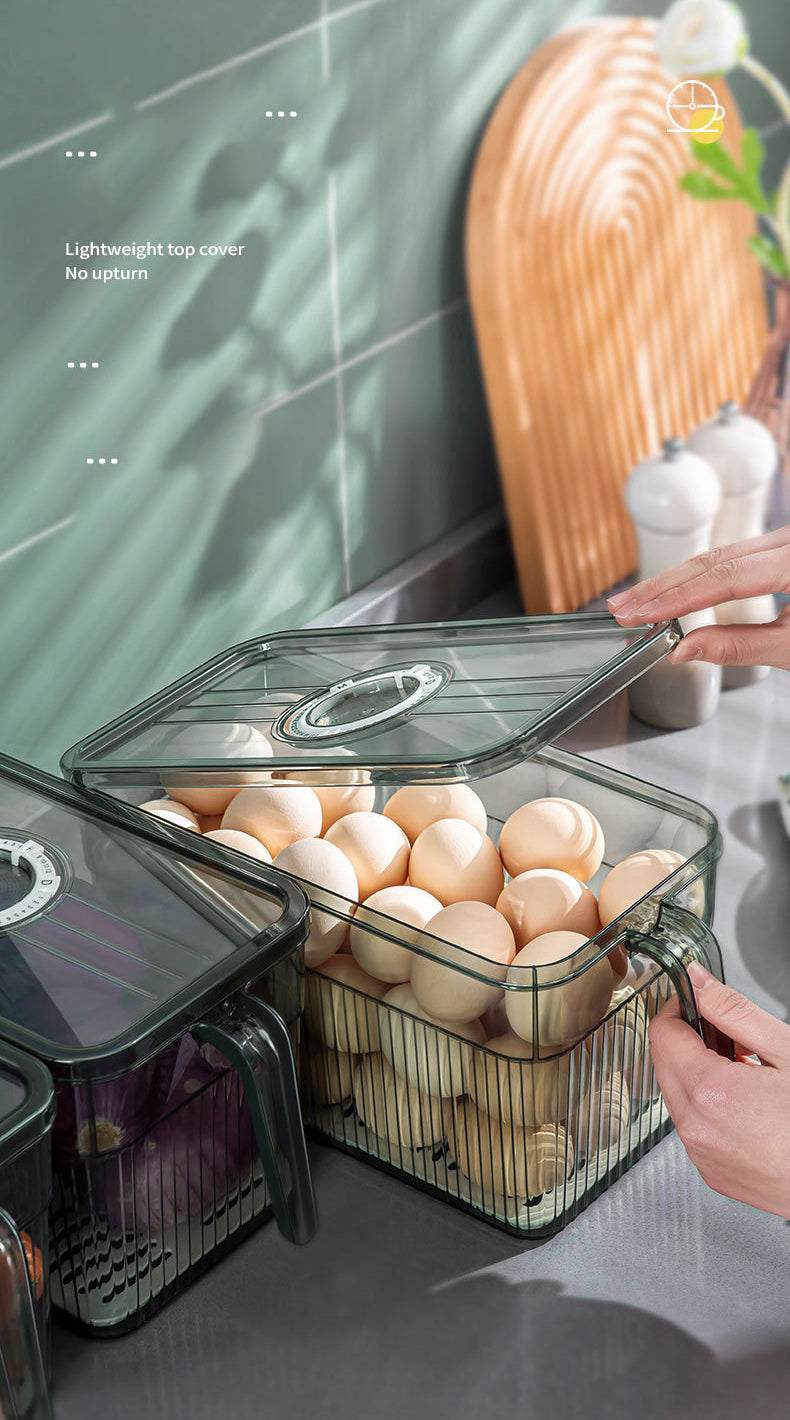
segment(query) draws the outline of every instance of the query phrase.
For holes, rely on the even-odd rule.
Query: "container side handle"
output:
[[[197,1041],[214,1046],[225,1056],[240,1077],[251,1116],[279,1230],[290,1242],[306,1244],[317,1231],[316,1209],[299,1102],[294,1054],[288,1031],[280,1015],[267,1004],[243,992],[228,1006],[191,1029]]]
[[[50,1399],[25,1251],[14,1223],[6,1212],[0,1208],[0,1413],[9,1420],[53,1420]]]
[[[629,954],[638,952],[649,957],[667,973],[677,993],[683,1019],[698,1033],[707,1047],[732,1061],[735,1055],[733,1041],[700,1015],[687,969],[690,962],[697,961],[720,980],[725,980],[720,947],[712,931],[701,919],[687,909],[665,900],[661,904],[656,925],[646,933],[627,928],[625,944]]]

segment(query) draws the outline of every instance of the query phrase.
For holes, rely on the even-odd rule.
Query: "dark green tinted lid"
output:
[[[206,1011],[301,946],[306,934],[307,899],[293,880],[204,839],[177,828],[170,831],[127,807],[94,800],[54,777],[0,755],[0,1036],[44,1059],[57,1079],[110,1078],[159,1050],[187,1029]]]
[[[41,1062],[6,1043],[0,1042],[0,1173],[12,1159],[37,1143],[49,1129],[54,1116],[54,1086],[49,1072]]]
[[[605,612],[491,621],[279,633],[245,642],[209,662],[69,750],[61,762],[67,776],[87,787],[149,785],[162,779],[173,793],[208,772],[238,783],[242,774],[292,770],[307,782],[357,782],[361,770],[371,780],[390,784],[474,779],[505,768],[534,754],[662,658],[681,637],[676,624],[626,630]]]

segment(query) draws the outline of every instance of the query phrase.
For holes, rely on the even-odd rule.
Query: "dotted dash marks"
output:
[[[70,360],[67,364],[67,368],[72,369],[78,368],[81,369],[85,369],[89,368],[96,369],[100,368],[100,362],[96,361],[89,362],[85,361],[76,362]]]
[[[297,111],[265,111],[265,118],[277,118],[282,119],[288,117],[293,118],[297,117]]]
[[[103,457],[99,458],[86,458],[86,465],[92,465],[96,464],[103,465],[109,464],[114,465],[118,465],[119,459],[115,457],[110,458]]]
[[[70,150],[66,150],[64,155],[68,158],[76,157],[81,158],[89,157],[90,158],[95,158],[99,155],[96,150],[85,151],[83,150],[76,151]]]

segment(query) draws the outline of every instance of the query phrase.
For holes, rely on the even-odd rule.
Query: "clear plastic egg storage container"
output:
[[[50,1307],[48,1233],[48,1212],[52,1189],[50,1151],[50,1134],[54,1113],[54,1091],[51,1077],[38,1061],[11,1047],[0,1044],[0,1413],[9,1420],[38,1420],[50,1414],[47,1383]],[[0,856],[0,923],[7,906],[8,877]]]
[[[62,767],[80,786],[137,806],[160,798],[155,813],[195,815],[194,828],[239,828],[269,845],[275,866],[301,877],[313,903],[300,1081],[306,1122],[314,1133],[525,1239],[555,1233],[665,1133],[670,1124],[651,1066],[646,1027],[672,990],[687,1018],[703,1034],[686,968],[695,957],[721,976],[721,956],[710,929],[720,843],[714,816],[691,801],[553,748],[550,741],[661,658],[680,638],[675,625],[625,632],[605,613],[482,623],[277,634],[232,649],[67,752]],[[541,959],[544,928],[521,949],[497,904],[508,877],[498,855],[501,828],[523,805],[544,799],[572,801],[576,815],[595,826],[596,851],[573,880],[593,905],[610,870],[631,855],[663,850],[649,884],[600,920],[596,904],[586,926]],[[393,820],[393,796],[408,785],[432,792],[461,784],[473,792],[472,833],[486,841],[453,883],[432,876],[419,849]],[[429,894],[436,910],[416,921],[374,899],[376,848],[360,866],[354,844],[362,827],[393,843],[390,883]],[[319,833],[356,863],[358,893],[310,878]],[[483,858],[495,886],[480,887]],[[164,829],[177,841],[186,837],[178,823]],[[451,833],[468,840],[468,822]]]
[[[0,757],[0,864],[6,864],[0,983],[0,1036],[46,1063],[54,1077],[57,1109],[52,1130],[51,1297],[61,1317],[83,1330],[106,1335],[137,1326],[273,1213],[287,1238],[305,1243],[315,1230],[315,1213],[295,1073],[303,995],[303,950],[308,914],[307,897],[293,880],[261,868],[251,881],[243,860],[197,838],[176,849],[150,821],[113,804],[109,811],[56,778]],[[35,1241],[46,1260],[46,1233]]]

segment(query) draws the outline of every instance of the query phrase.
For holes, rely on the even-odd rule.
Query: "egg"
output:
[[[339,848],[321,838],[307,838],[292,843],[280,851],[275,859],[275,866],[310,885],[311,913],[310,933],[305,945],[305,961],[308,967],[317,966],[325,962],[343,947],[348,935],[348,920],[329,912],[320,910],[315,904],[329,905],[321,890],[334,894],[344,900],[341,904],[334,904],[348,913],[358,897],[358,885],[352,865]]]
[[[369,771],[361,768],[350,768],[321,771],[321,783],[311,784],[322,806],[322,835],[339,819],[352,812],[373,810],[375,800],[375,788],[369,781]],[[282,777],[299,781],[299,770],[283,772]]]
[[[411,884],[431,893],[445,905],[472,900],[494,906],[504,886],[504,871],[494,843],[474,826],[461,819],[442,819],[424,829],[414,843],[409,864],[409,879]]]
[[[602,925],[607,926],[631,908],[673,872],[683,865],[684,861],[680,854],[668,849],[648,849],[631,855],[612,868],[601,886],[599,901],[599,914]]]
[[[497,900],[496,908],[507,920],[514,934],[518,950],[535,937],[550,931],[563,930],[577,932],[588,938],[593,937],[600,929],[597,901],[593,893],[579,879],[564,871],[552,868],[535,868],[520,874],[509,882]]]
[[[509,874],[514,878],[529,870],[539,868],[557,868],[586,883],[595,874],[604,856],[604,836],[600,824],[589,810],[571,800],[559,798],[543,798],[527,803],[510,815],[502,828],[499,846],[502,859]]]
[[[523,1129],[513,1124],[506,1125],[488,1115],[467,1098],[456,1104],[450,1147],[459,1167],[469,1180],[484,1192],[486,1206],[492,1207],[491,1193],[522,1199],[535,1198],[560,1186],[572,1171],[574,1160],[573,1145],[560,1124],[544,1124],[534,1129]]]
[[[379,1045],[377,1005],[387,988],[363,971],[351,955],[336,955],[310,972],[306,979],[305,1022],[308,1030],[330,1049],[355,1054],[378,1051]]]
[[[628,1130],[631,1116],[629,1090],[621,1075],[616,1072],[598,1088],[589,1087],[571,1119],[569,1128],[577,1156],[584,1158],[601,1151],[613,1153],[612,1163],[619,1153],[616,1147],[622,1134]]]
[[[487,1040],[506,1034],[509,1028],[505,1008],[505,993],[503,989],[494,1001],[487,1008],[479,1018]]]
[[[409,869],[409,842],[402,830],[394,823],[377,813],[358,810],[339,819],[327,831],[326,840],[340,849],[350,861],[357,876],[360,900],[364,901],[381,889],[405,884]]]
[[[272,858],[267,848],[257,839],[246,833],[221,828],[204,833],[204,838],[240,852],[267,864],[272,863]]]
[[[386,804],[382,813],[399,825],[413,844],[426,827],[440,820],[449,818],[468,822],[482,835],[486,835],[488,822],[486,810],[482,801],[472,788],[464,783],[454,784],[420,785],[405,786],[397,791]]]
[[[411,972],[411,985],[420,1007],[433,1017],[446,1022],[468,1022],[480,1017],[498,998],[501,988],[497,983],[505,980],[509,963],[513,960],[516,948],[512,932],[503,916],[485,902],[456,902],[445,908],[430,921],[431,950],[431,956],[414,955]],[[475,972],[489,979],[482,981],[466,972]]]
[[[417,1091],[395,1072],[387,1059],[381,1053],[362,1057],[354,1073],[354,1102],[358,1113],[365,1125],[381,1138],[409,1149],[420,1148],[441,1142],[445,1137],[452,1121],[452,1105],[450,1101]]]
[[[419,1092],[449,1098],[464,1092],[469,1058],[470,1045],[482,1045],[485,1033],[478,1022],[449,1026],[433,1018],[421,1009],[409,984],[402,984],[393,987],[387,992],[379,1009],[379,1034],[381,1051],[397,1073]]]
[[[320,802],[312,789],[301,785],[277,783],[243,788],[234,796],[223,817],[221,828],[247,833],[259,839],[274,858],[289,844],[305,838],[317,837],[321,831],[322,813]]]
[[[531,1059],[533,1047],[509,1030],[504,1034],[489,1040],[483,1049],[471,1050],[467,1078],[467,1091],[477,1105],[489,1115],[508,1123],[513,1122],[522,1127],[532,1127],[563,1118],[567,1112],[570,1073],[568,1053],[546,1060]]]
[[[164,796],[155,800],[145,802],[139,805],[140,810],[164,821],[192,831],[201,832],[196,816],[189,807]]]
[[[580,1038],[603,1018],[612,995],[612,972],[606,955],[599,957],[597,948],[581,934],[568,931],[554,931],[534,939],[516,955],[507,973],[507,983],[520,989],[506,991],[506,1012],[511,1029],[523,1039],[533,1044],[538,1055]],[[532,988],[532,967],[537,969],[537,989]]]
[[[188,725],[170,740],[167,749],[170,759],[226,761],[236,758],[250,758],[263,761],[272,760],[272,746],[262,733],[250,725],[238,723],[224,725],[206,721]],[[160,775],[164,788],[176,790],[179,802],[185,803],[197,813],[211,815],[224,813],[239,788],[271,777],[268,771],[254,770],[188,771],[172,769]]]
[[[311,1048],[307,1053],[307,1061],[302,1070],[302,1086],[304,1094],[312,1105],[322,1107],[343,1103],[351,1097],[353,1090],[353,1077],[358,1057],[343,1051]]]
[[[630,986],[621,986],[613,990],[606,1018],[598,1029],[585,1042],[592,1066],[593,1078],[602,1079],[617,1073],[631,1076],[638,1083],[641,1077],[643,1060],[647,1048],[648,1008],[643,997],[634,993]]]
[[[205,835],[220,828],[223,815],[221,812],[216,814],[206,815],[202,814],[198,815],[198,822],[201,833]]]
[[[432,917],[442,910],[442,904],[435,898],[420,889],[405,885],[381,889],[354,909],[354,918],[349,935],[350,950],[364,970],[380,980],[393,984],[408,981],[414,954],[409,948]],[[396,941],[377,935],[376,929],[386,929]],[[379,920],[378,913],[391,920],[385,923]]]

